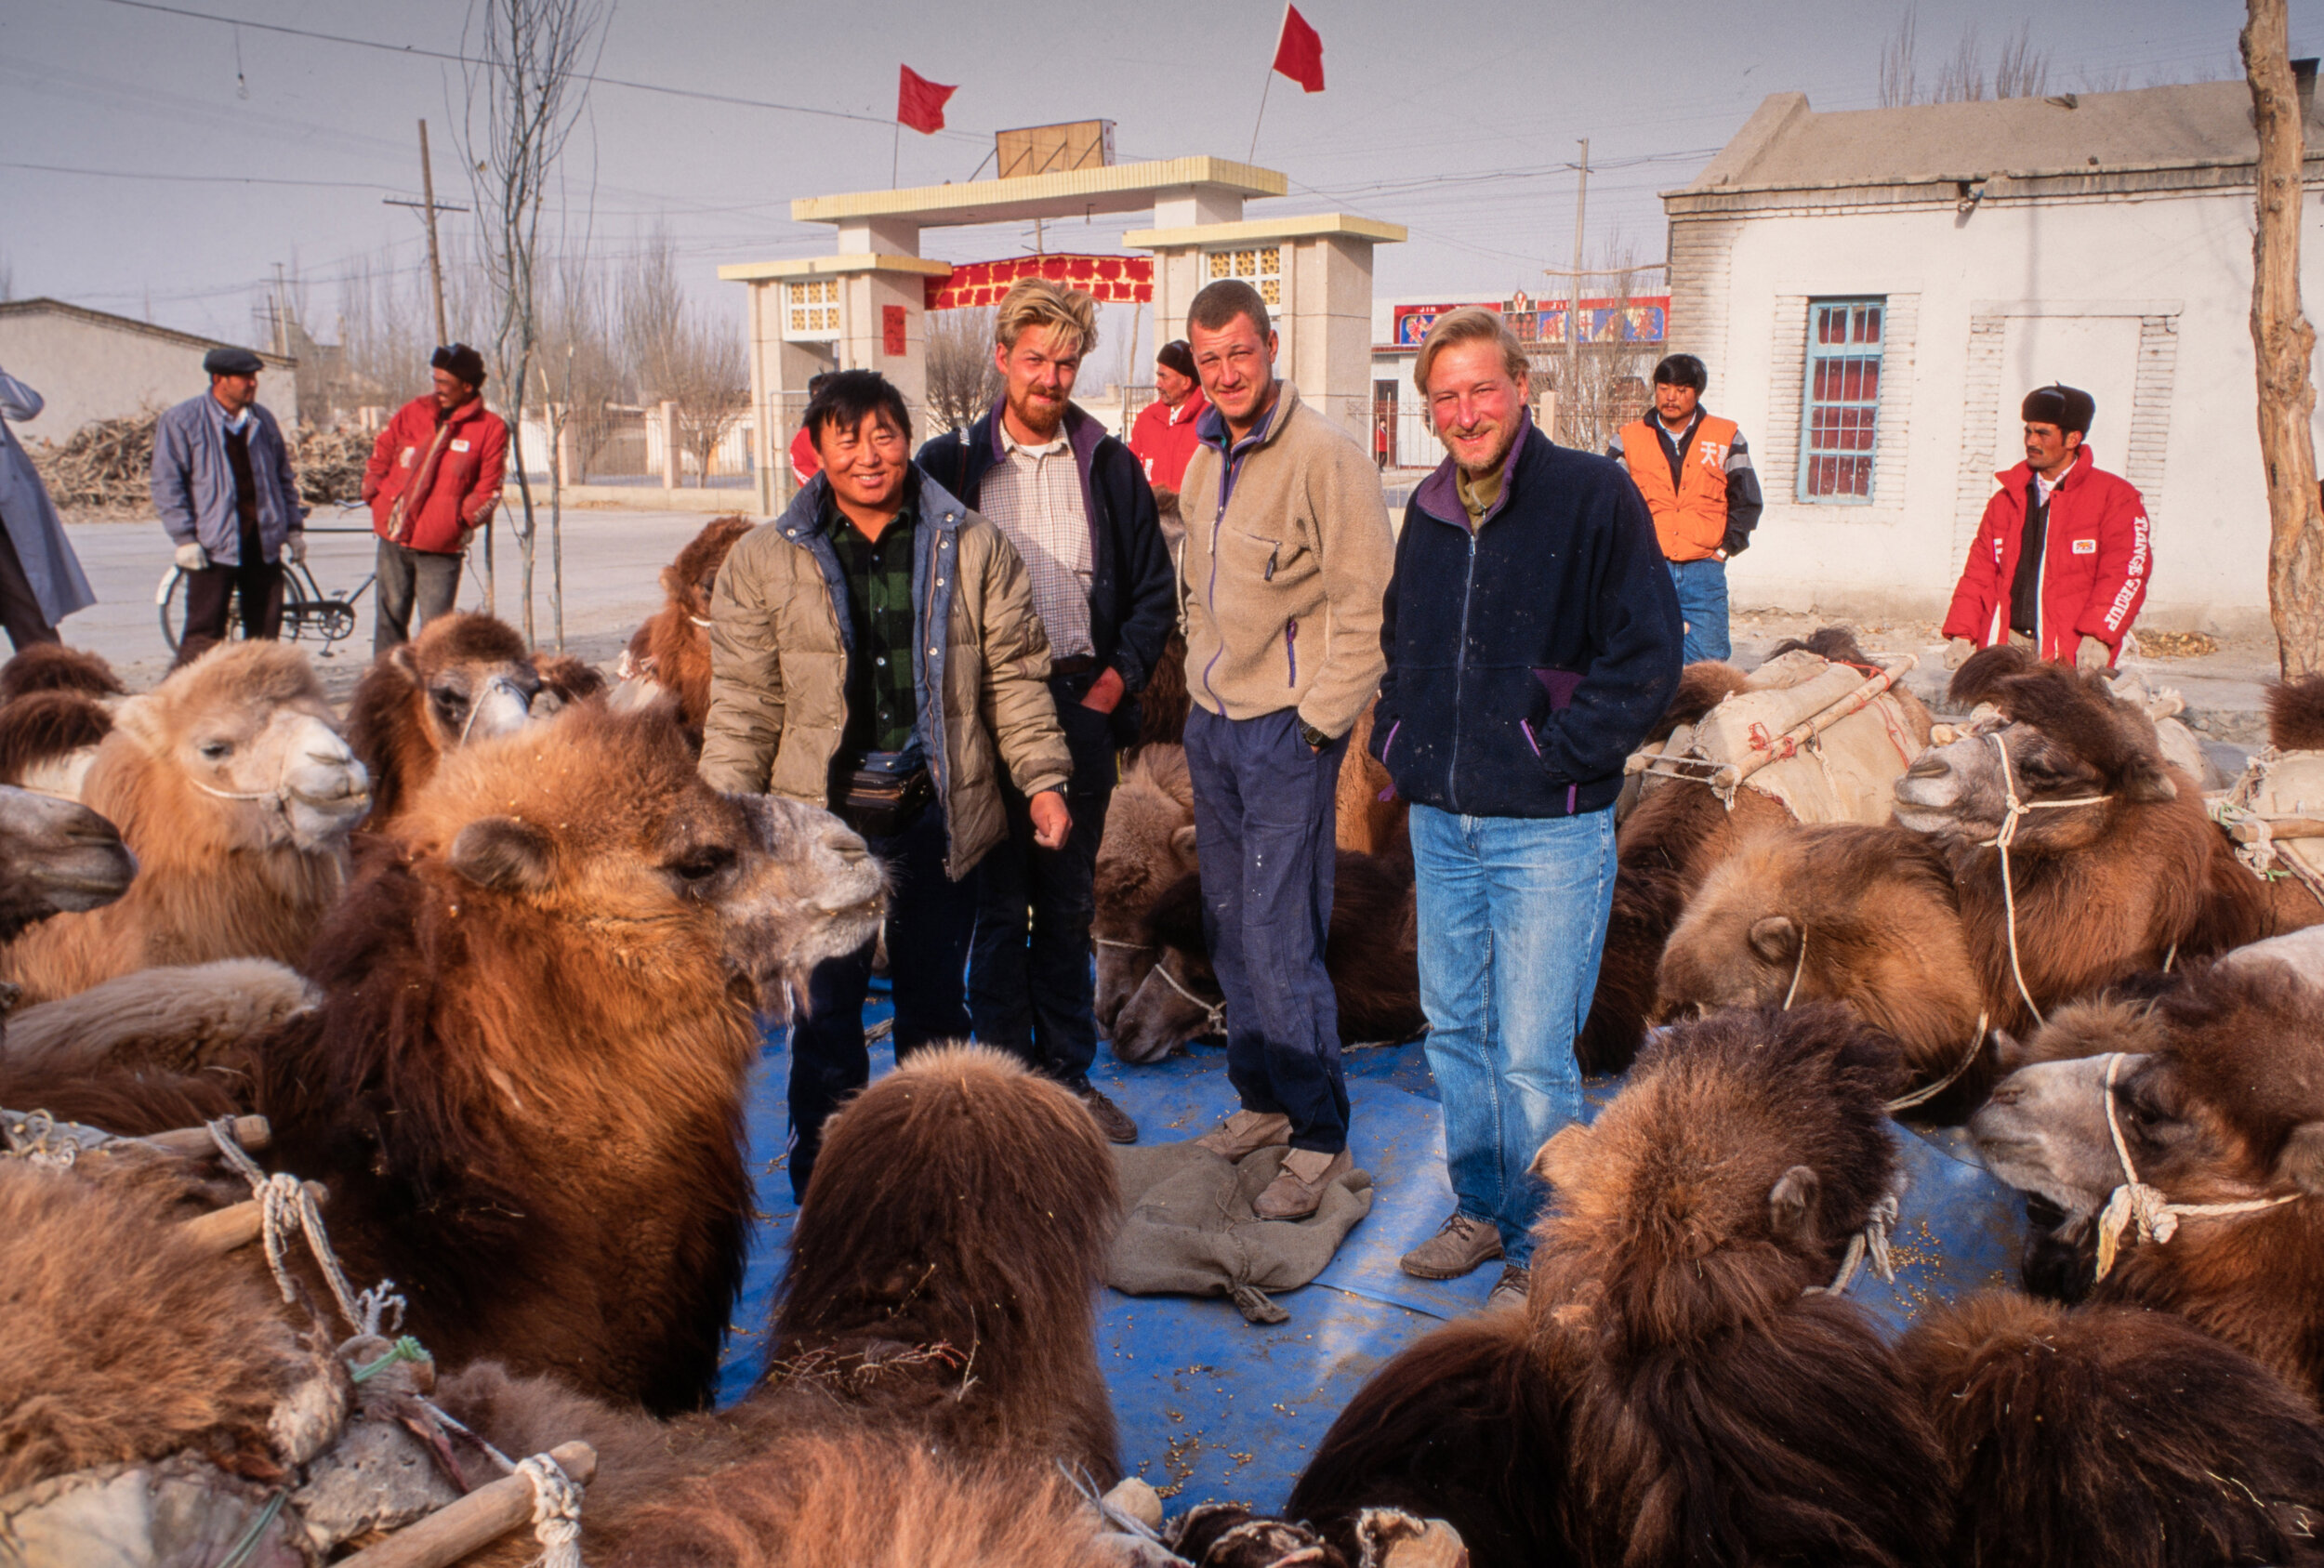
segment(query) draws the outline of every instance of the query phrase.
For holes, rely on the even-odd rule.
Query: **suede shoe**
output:
[[[1201,1147],[1235,1163],[1263,1147],[1288,1144],[1291,1125],[1287,1114],[1240,1110],[1229,1116],[1220,1127],[1194,1140]]]
[[[1404,1272],[1421,1279],[1446,1280],[1464,1276],[1482,1264],[1502,1256],[1503,1248],[1495,1224],[1468,1216],[1457,1208],[1431,1239],[1402,1257],[1399,1266]]]
[[[1505,1264],[1499,1279],[1486,1299],[1486,1310],[1489,1311],[1512,1306],[1522,1310],[1526,1302],[1529,1290],[1530,1270],[1526,1265]]]
[[[1324,1191],[1337,1179],[1353,1169],[1352,1153],[1344,1149],[1335,1154],[1305,1150],[1293,1150],[1285,1155],[1280,1173],[1254,1203],[1254,1211],[1261,1219],[1293,1220],[1307,1218],[1317,1211]]]
[[[1103,1135],[1111,1142],[1116,1144],[1129,1144],[1137,1142],[1140,1131],[1134,1120],[1108,1097],[1093,1086],[1085,1082],[1073,1087],[1073,1091],[1089,1112]]]

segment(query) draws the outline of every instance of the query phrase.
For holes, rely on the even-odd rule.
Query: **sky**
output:
[[[977,5],[617,0],[547,226],[616,257],[660,223],[702,308],[741,316],[741,287],[715,280],[720,263],[828,253],[832,230],[788,221],[792,197],[971,178],[1000,127],[1110,117],[1120,162],[1202,153],[1248,160],[1263,87],[1255,162],[1288,176],[1291,194],[1247,215],[1342,210],[1408,226],[1410,241],[1378,251],[1376,297],[1446,301],[1556,291],[1539,270],[1572,264],[1578,138],[1590,138],[1586,256],[1660,260],[1665,235],[1657,192],[1686,183],[1769,93],[1801,89],[1819,111],[1877,107],[1882,49],[1906,10],[1905,0],[1670,1],[1652,9],[1548,0],[1299,0],[1324,42],[1327,91],[1314,96],[1266,73],[1282,12],[1275,4],[977,1]],[[430,121],[439,202],[469,202],[460,150],[467,92],[461,65],[404,51],[471,56],[482,0],[404,0],[392,7],[310,0],[0,0],[0,276],[16,297],[48,296],[237,341],[256,341],[252,301],[281,268],[304,282],[310,329],[336,337],[337,283],[353,261],[416,279],[425,253],[417,214],[382,203],[419,194],[416,121]],[[2054,0],[2041,7],[1923,0],[1914,14],[1923,78],[1974,25],[1988,59],[2023,19],[2049,61],[2051,90],[2096,90],[2233,75],[2243,7],[2220,0]],[[898,64],[959,87],[937,137],[891,129]],[[1030,227],[931,231],[923,252],[959,262],[1031,252]],[[1139,217],[1050,227],[1046,248],[1116,252]],[[2292,0],[2292,54],[2324,52],[2324,0]],[[467,244],[466,218],[452,217],[445,244]]]

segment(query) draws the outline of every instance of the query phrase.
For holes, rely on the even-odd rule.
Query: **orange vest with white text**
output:
[[[1682,561],[1710,558],[1723,547],[1727,522],[1727,484],[1724,463],[1739,428],[1734,421],[1707,414],[1700,419],[1682,467],[1680,482],[1673,488],[1667,446],[1653,419],[1643,419],[1622,428],[1624,462],[1652,512],[1659,547],[1668,560]]]

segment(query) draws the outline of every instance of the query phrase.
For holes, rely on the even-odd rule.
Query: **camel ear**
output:
[[[1171,840],[1174,852],[1190,861],[1196,859],[1197,850],[1196,847],[1197,836],[1195,827],[1190,824],[1173,831]]]
[[[2309,1196],[2324,1195],[2324,1122],[2307,1122],[2294,1128],[2278,1162],[2277,1174],[2280,1179],[2289,1180]]]
[[[1572,1123],[1564,1127],[1542,1145],[1531,1166],[1531,1173],[1554,1187],[1569,1187],[1580,1179],[1587,1155],[1591,1135],[1589,1127],[1579,1123]]]
[[[2129,766],[2121,777],[2120,791],[2124,798],[2136,803],[2157,803],[2175,799],[2178,792],[2165,767],[2159,759],[2142,757]]]
[[[1999,1074],[2005,1076],[2014,1073],[2027,1064],[2030,1059],[2029,1049],[2006,1030],[1993,1029],[1988,1033]]]
[[[394,670],[416,686],[422,684],[410,641],[396,645],[385,657]]]
[[[1771,1227],[1778,1240],[1803,1242],[1813,1241],[1813,1215],[1820,1192],[1820,1179],[1816,1171],[1806,1166],[1794,1166],[1789,1168],[1771,1190],[1768,1198]]]
[[[474,885],[503,891],[535,890],[551,880],[551,846],[546,834],[515,817],[497,816],[477,820],[462,829],[454,840],[449,856],[453,869]]]
[[[1749,944],[1757,955],[1772,963],[1790,962],[1797,955],[1800,947],[1799,928],[1786,916],[1775,915],[1761,917],[1752,924],[1748,936]]]

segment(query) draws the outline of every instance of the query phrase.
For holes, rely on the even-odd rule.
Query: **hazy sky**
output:
[[[1801,88],[1818,110],[1875,107],[1882,47],[1905,0],[1672,3],[1654,7],[1469,0],[1300,0],[1325,42],[1328,91],[1314,97],[1275,79],[1255,160],[1289,175],[1292,195],[1250,212],[1343,209],[1410,226],[1411,242],[1378,253],[1381,297],[1453,299],[1542,291],[1541,266],[1570,264],[1578,137],[1592,138],[1587,240],[1593,262],[1616,244],[1659,260],[1664,242],[1657,191],[1684,183],[1769,92]],[[1182,0],[1051,5],[621,0],[607,31],[601,76],[869,118],[867,122],[597,85],[569,155],[561,221],[618,253],[658,218],[668,227],[698,297],[740,315],[740,288],[714,281],[718,263],[827,251],[831,230],[787,220],[790,197],[888,185],[897,64],[959,86],[944,136],[902,135],[901,183],[968,179],[1001,127],[1087,117],[1114,118],[1122,161],[1204,152],[1245,158],[1281,8]],[[431,121],[440,201],[467,201],[456,132],[466,97],[458,65],[101,0],[0,0],[0,255],[17,296],[43,295],[249,341],[253,292],[282,262],[308,280],[310,325],[332,337],[337,278],[354,257],[413,277],[424,253],[416,217],[380,199],[417,195],[416,119]],[[2025,16],[2056,92],[2229,75],[2243,7],[2222,0],[2058,0],[2040,7],[1925,0],[1916,15],[1922,77],[1976,24],[1988,59]],[[336,0],[171,0],[171,9],[458,55],[471,15],[464,0],[358,6]],[[1030,229],[931,232],[927,253],[966,261],[1031,250]],[[1131,219],[1051,229],[1049,247],[1116,251]],[[2324,49],[2324,0],[2293,0],[2293,53]]]

